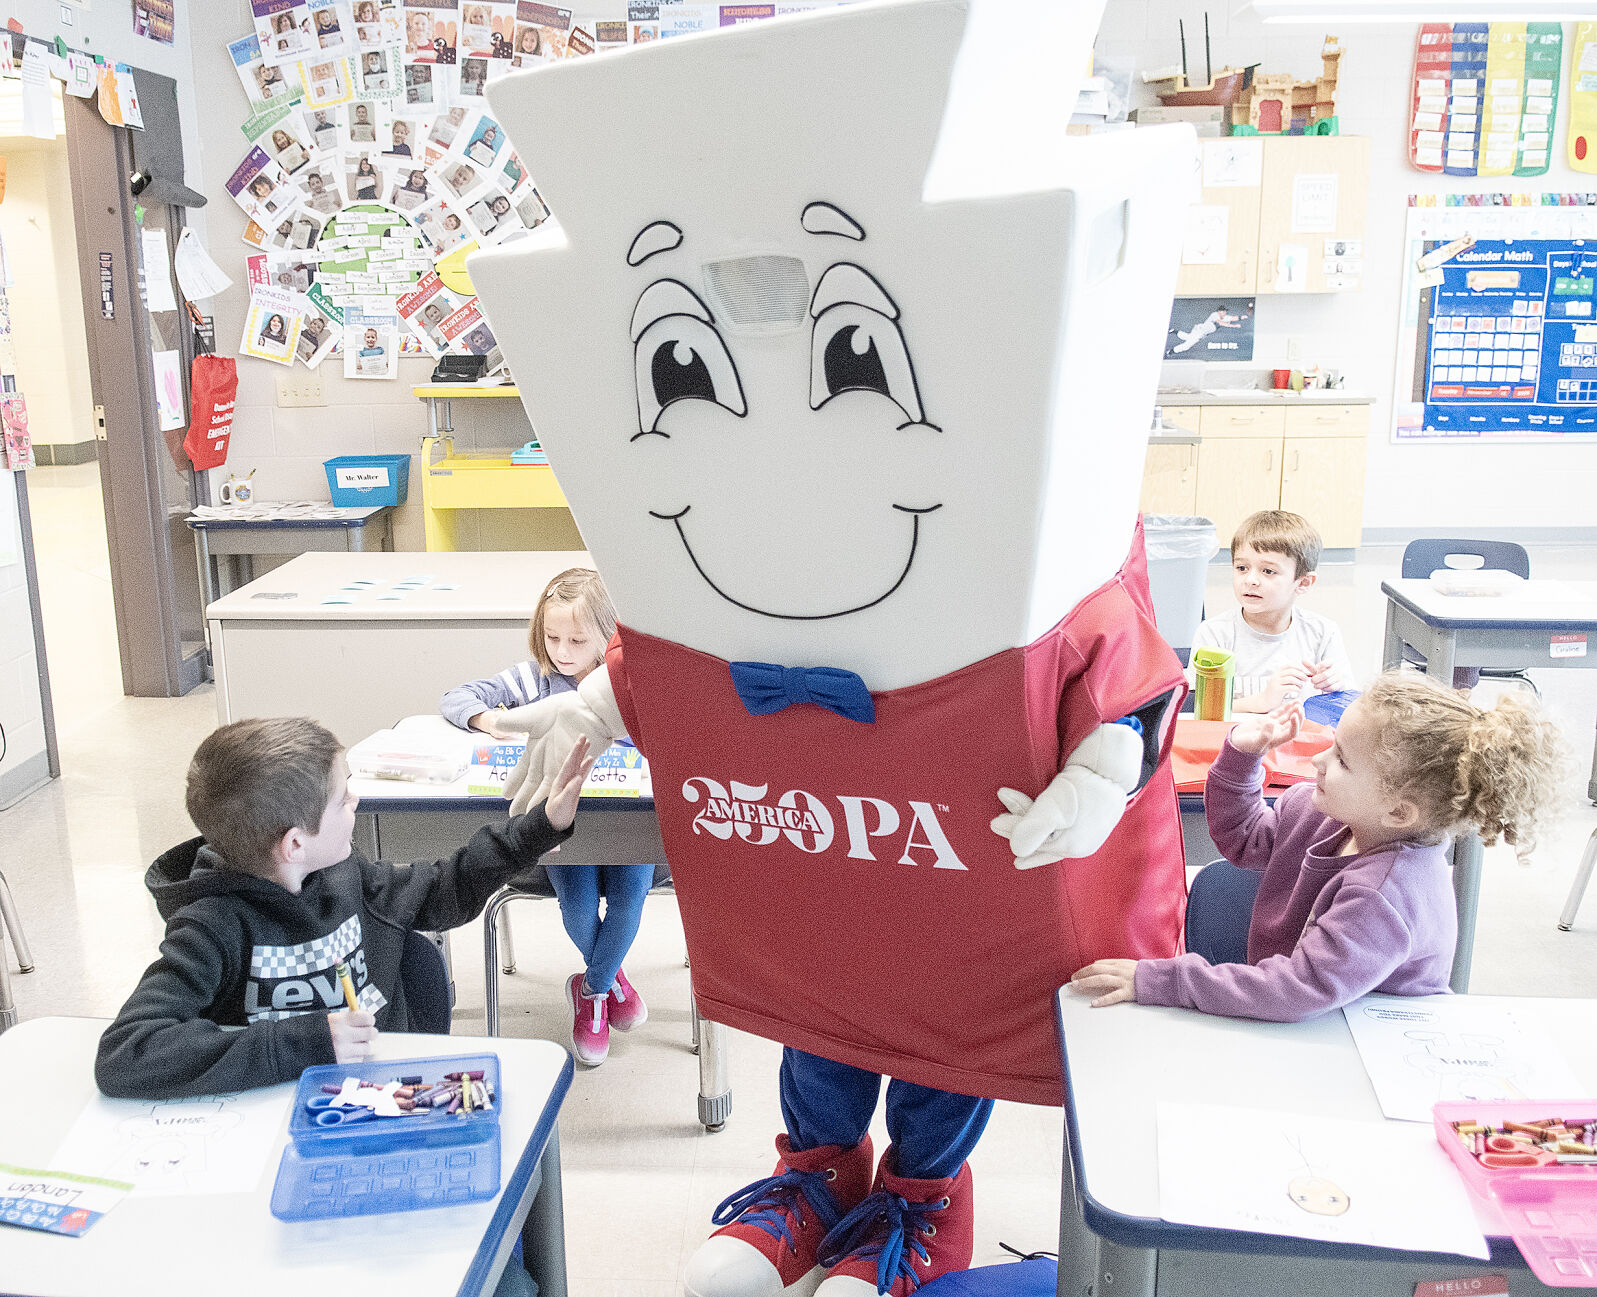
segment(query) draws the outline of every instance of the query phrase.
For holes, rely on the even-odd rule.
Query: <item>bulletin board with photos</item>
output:
[[[1397,387],[1394,399],[1393,441],[1597,441],[1597,194],[1447,195],[1451,203],[1409,207]]]
[[[251,306],[239,351],[271,363],[316,365],[341,353],[349,377],[397,377],[394,354],[473,353],[490,357],[490,370],[504,364],[475,300],[445,288],[434,269],[440,261],[525,236],[550,216],[531,175],[488,110],[484,89],[501,76],[554,60],[595,55],[634,44],[836,4],[840,0],[793,0],[748,4],[647,3],[618,6],[615,15],[585,27],[574,23],[571,9],[529,0],[249,0],[254,28],[227,47],[249,105],[243,156],[225,186],[249,219]]]

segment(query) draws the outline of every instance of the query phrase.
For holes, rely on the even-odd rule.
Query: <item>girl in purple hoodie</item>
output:
[[[1556,726],[1523,694],[1507,694],[1488,712],[1473,706],[1466,694],[1395,672],[1384,675],[1345,712],[1331,747],[1314,758],[1316,781],[1288,789],[1271,809],[1263,799],[1262,757],[1298,735],[1304,715],[1295,702],[1236,724],[1208,775],[1204,801],[1211,835],[1227,860],[1262,873],[1249,927],[1248,963],[1211,965],[1197,953],[1150,960],[1104,959],[1075,972],[1070,985],[1099,1007],[1128,1000],[1273,1021],[1298,1021],[1334,1010],[1366,994],[1421,995],[1446,992],[1458,930],[1448,861],[1451,835],[1475,828],[1489,844],[1502,837],[1527,858],[1535,827],[1557,795],[1563,746]]]

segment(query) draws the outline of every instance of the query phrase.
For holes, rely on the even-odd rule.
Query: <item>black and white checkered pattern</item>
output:
[[[332,968],[361,946],[362,938],[361,917],[357,914],[352,916],[331,933],[310,941],[291,946],[255,946],[252,953],[250,974],[252,978],[270,980],[292,977],[300,977]]]

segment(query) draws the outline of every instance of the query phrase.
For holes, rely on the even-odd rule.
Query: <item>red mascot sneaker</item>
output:
[[[610,1027],[617,1031],[626,1032],[646,1022],[648,1014],[646,1004],[628,980],[622,970],[618,970],[613,987],[608,993],[607,1017]]]
[[[827,1268],[826,1277],[814,1297],[874,1297],[878,1294],[905,1297],[942,1274],[969,1269],[973,1248],[973,1189],[968,1162],[950,1179],[908,1179],[887,1171],[895,1152],[891,1145],[884,1153],[873,1191],[829,1232],[820,1251],[820,1263]]]
[[[569,978],[567,984],[568,1001],[573,1011],[573,1023],[571,1033],[572,1050],[578,1061],[587,1066],[596,1067],[606,1061],[609,1045],[609,1025],[607,1015],[607,995],[589,995],[584,990],[584,974],[579,972]]]
[[[776,1137],[779,1160],[773,1175],[748,1185],[722,1201],[711,1219],[722,1227],[702,1244],[688,1264],[684,1288],[686,1297],[810,1297],[825,1275],[817,1263],[817,1252],[828,1231],[865,1198],[869,1189],[873,1156],[869,1135],[853,1148],[825,1146],[805,1151],[792,1151],[787,1134]]]

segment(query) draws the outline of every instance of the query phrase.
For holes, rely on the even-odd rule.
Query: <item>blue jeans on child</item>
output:
[[[600,995],[609,991],[636,936],[642,917],[643,903],[653,879],[653,865],[562,865],[546,860],[548,877],[559,901],[563,926],[585,960],[587,990]],[[601,896],[605,901],[605,913],[601,919],[598,908]]]
[[[882,1076],[845,1064],[826,1060],[791,1047],[784,1047],[780,1072],[780,1101],[789,1138],[796,1149],[804,1150],[827,1145],[853,1147],[866,1135],[879,1098]],[[978,1142],[992,1111],[993,1101],[928,1088],[895,1078],[889,1080],[886,1104],[886,1129],[895,1148],[896,1174],[912,1179],[939,1179],[954,1176]]]

